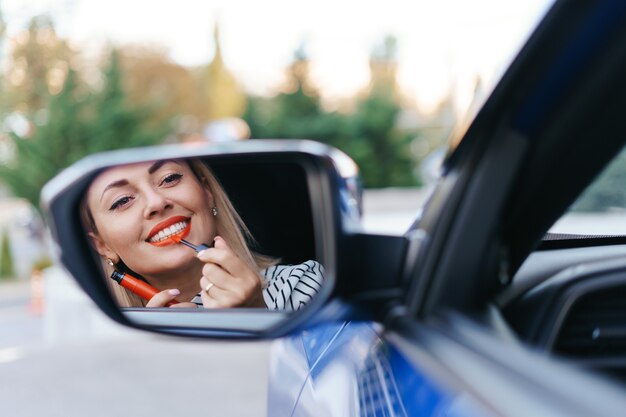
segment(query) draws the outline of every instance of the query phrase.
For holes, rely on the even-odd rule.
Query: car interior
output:
[[[621,215],[619,201],[622,195],[620,176],[622,152],[602,172],[561,218],[566,218],[572,213],[595,216],[588,230],[568,232],[569,228],[561,226],[546,234],[536,249],[524,262],[515,275],[511,285],[499,294],[497,302],[519,338],[543,352],[561,357],[577,366],[600,372],[622,382],[626,382],[626,240],[616,223]],[[607,235],[607,229],[616,231]],[[607,212],[613,216],[606,219]]]
[[[212,160],[210,166],[217,176],[236,209],[249,229],[257,244],[255,249],[260,253],[277,258],[284,264],[297,264],[312,259],[316,259],[312,207],[307,187],[302,186],[306,181],[306,173],[303,167],[297,164],[269,160],[264,162],[251,162],[244,157],[240,157],[235,161],[230,158]]]
[[[549,235],[534,253],[527,259],[514,277],[512,285],[498,296],[498,303],[509,322],[522,340],[544,352],[562,357],[575,365],[606,374],[626,383],[626,245],[623,237],[596,237],[570,235],[556,240]]]

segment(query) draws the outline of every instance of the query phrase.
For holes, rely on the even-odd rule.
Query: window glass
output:
[[[550,229],[550,233],[586,234],[591,235],[626,235],[626,149],[624,149],[584,192],[570,208],[566,214]]]

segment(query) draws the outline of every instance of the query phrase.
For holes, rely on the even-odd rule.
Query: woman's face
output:
[[[99,253],[115,262],[121,260],[134,271],[147,277],[157,277],[184,271],[197,261],[194,251],[174,241],[171,236],[183,238],[195,244],[212,242],[216,234],[216,225],[211,210],[214,204],[213,197],[207,186],[203,187],[186,162],[170,160],[120,166],[105,171],[94,180],[88,189],[87,202],[97,228],[92,238]]]

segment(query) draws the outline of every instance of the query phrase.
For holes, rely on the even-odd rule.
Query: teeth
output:
[[[185,228],[188,224],[186,221],[182,221],[170,226],[163,229],[156,234],[148,240],[151,242],[158,242],[170,237],[170,236],[179,232]]]

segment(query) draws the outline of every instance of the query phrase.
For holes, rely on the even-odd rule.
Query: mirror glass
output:
[[[116,302],[131,320],[158,326],[206,326],[206,320],[198,316],[199,312],[211,312],[221,325],[228,327],[228,318],[253,316],[251,326],[266,327],[288,314],[306,307],[324,285],[324,266],[317,253],[310,192],[304,167],[292,162],[248,160],[243,156],[239,158],[210,158],[165,159],[113,166],[93,173],[82,196],[78,209],[85,236],[89,243],[93,258]],[[236,309],[235,316],[225,313],[225,309]]]

